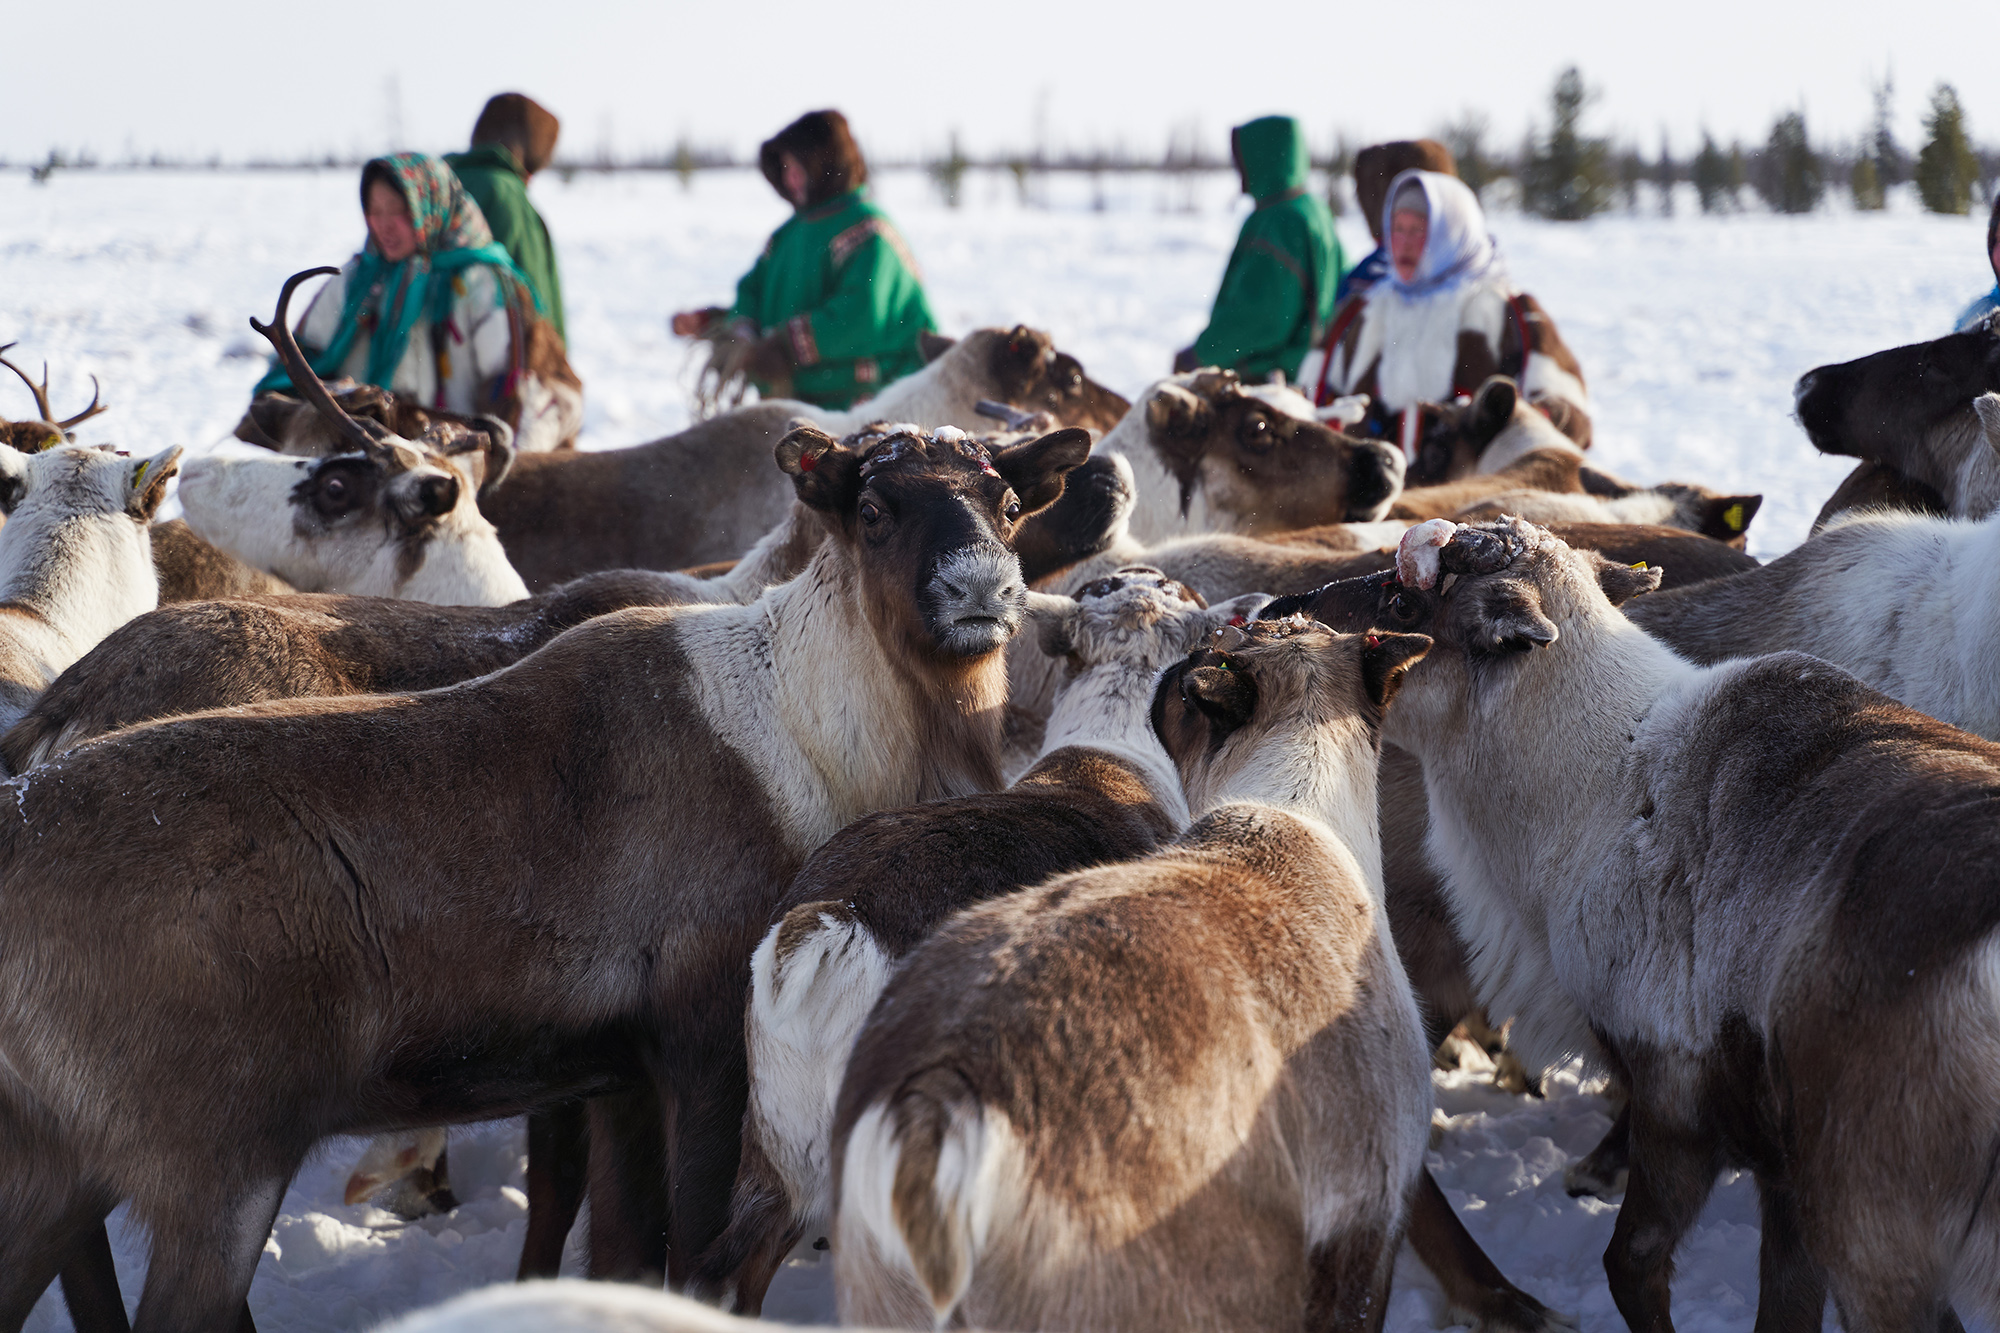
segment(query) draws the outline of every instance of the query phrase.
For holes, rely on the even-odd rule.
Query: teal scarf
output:
[[[496,242],[479,208],[441,158],[409,152],[371,161],[363,173],[364,202],[368,182],[384,177],[403,191],[418,238],[417,251],[399,263],[387,262],[370,236],[348,277],[338,331],[324,350],[307,356],[315,373],[325,379],[338,376],[367,317],[372,325],[364,382],[389,390],[416,324],[427,320],[437,328],[451,316],[456,276],[475,264],[491,265],[504,275],[499,285],[501,302],[518,301],[524,293],[539,314],[542,303],[503,247]],[[292,388],[290,377],[276,359],[253,393]]]

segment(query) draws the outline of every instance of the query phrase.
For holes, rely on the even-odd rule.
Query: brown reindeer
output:
[[[28,388],[34,399],[38,417],[20,421],[0,421],[0,441],[23,453],[34,453],[74,437],[73,427],[108,410],[108,405],[100,402],[101,392],[96,377],[92,375],[93,395],[91,401],[82,411],[66,418],[58,419],[51,404],[48,391],[48,367],[44,361],[41,381],[37,384],[16,364],[3,355],[17,344],[0,344],[0,364],[13,372]]]
[[[1009,790],[865,816],[822,845],[801,870],[754,959],[747,1035],[752,1095],[728,1229],[701,1262],[690,1292],[733,1299],[735,1309],[757,1313],[776,1268],[799,1239],[831,1229],[830,1135],[840,1075],[855,1036],[889,976],[903,957],[954,912],[1083,867],[1133,859],[1184,830],[1189,819],[1179,777],[1150,729],[1149,714],[1157,675],[1231,620],[1240,623],[1267,599],[1257,594],[1212,607],[1156,570],[1132,566],[1084,587],[1076,599],[1043,597],[1034,609],[1040,648],[1066,664],[1042,756]]]
[[[43,1288],[122,1198],[153,1235],[140,1333],[208,1329],[236,1319],[284,1185],[320,1138],[500,1116],[651,1075],[668,1105],[674,1208],[665,1240],[675,1279],[721,1228],[743,1114],[741,1010],[749,957],[773,902],[810,848],[866,810],[996,785],[1003,658],[1026,594],[1006,538],[1087,454],[1087,435],[1067,430],[990,457],[953,433],[834,439],[801,429],[780,442],[777,461],[831,532],[805,571],[748,606],[628,610],[583,624],[510,668],[431,694],[275,702],[152,724],[103,738],[13,781],[17,822],[0,830],[0,953],[20,963],[0,972],[0,1327],[17,1327]],[[437,794],[478,789],[481,798],[441,822]],[[592,1214],[608,1230],[621,1220],[620,1198],[609,1192]],[[621,1146],[603,1143],[610,1178]]]
[[[634,448],[521,455],[509,485],[480,499],[514,565],[533,592],[596,570],[620,568],[676,569],[735,557],[781,519],[791,500],[764,463],[771,446],[796,419],[813,422],[838,435],[880,419],[973,429],[983,424],[978,402],[996,400],[1050,413],[1064,425],[1108,430],[1127,409],[1124,400],[1088,378],[1074,358],[1056,349],[1047,334],[1021,327],[977,331],[957,341],[922,371],[891,384],[877,397],[844,414],[784,400],[762,403],[698,423],[686,430]]]
[[[1339,637],[1302,619],[1241,630],[1166,674],[1153,707],[1156,729],[1178,766],[1193,809],[1208,811],[1180,840],[1134,862],[1075,873],[961,913],[918,947],[888,985],[858,1039],[841,1090],[835,1129],[837,1287],[843,1320],[928,1328],[948,1321],[1017,1329],[1381,1328],[1408,1197],[1420,1173],[1432,1093],[1419,1021],[1381,910],[1374,784],[1380,717],[1404,669],[1430,645],[1419,636]]]

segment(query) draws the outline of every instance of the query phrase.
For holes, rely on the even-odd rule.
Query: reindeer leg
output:
[[[1711,1194],[1718,1169],[1716,1146],[1711,1136],[1692,1126],[1662,1123],[1643,1108],[1643,1090],[1635,1084],[1632,1095],[1631,1154],[1627,1190],[1604,1261],[1610,1292],[1632,1333],[1672,1333],[1670,1286],[1675,1249]]]
[[[1566,1192],[1573,1197],[1590,1195],[1609,1201],[1624,1190],[1629,1167],[1629,1146],[1631,1106],[1629,1096],[1603,1139],[1583,1158],[1571,1164],[1564,1176]]]
[[[235,1183],[235,1190],[206,1191],[176,1200],[172,1213],[151,1219],[153,1240],[147,1276],[134,1323],[135,1333],[190,1333],[232,1326],[243,1330],[249,1319],[247,1296],[259,1257],[268,1238],[291,1172]]]
[[[60,1280],[64,1299],[75,1333],[129,1333],[130,1325],[121,1292],[107,1230],[100,1217],[97,1227],[89,1229],[74,1243],[62,1267]]]
[[[1377,1227],[1358,1225],[1316,1247],[1309,1258],[1310,1280],[1304,1329],[1309,1333],[1379,1333],[1384,1324],[1398,1245],[1389,1232]]]
[[[788,1254],[804,1233],[801,1221],[794,1216],[790,1199],[747,1114],[743,1120],[739,1165],[730,1200],[727,1230],[698,1258],[692,1276],[683,1289],[684,1294],[752,1317],[760,1314],[769,1285]]]
[[[1827,1294],[1825,1279],[1804,1246],[1796,1199],[1788,1186],[1760,1178],[1761,1239],[1758,1308],[1754,1333],[1813,1333],[1821,1327]]]
[[[734,1048],[702,1050],[700,1062],[680,1061],[691,1076],[675,1079],[675,1113],[670,1131],[669,1180],[672,1200],[667,1257],[669,1286],[678,1291],[694,1276],[696,1260],[718,1240],[727,1225],[732,1188],[738,1169],[743,1122],[747,1106],[748,1084],[739,1017]]]
[[[660,1285],[667,1269],[668,1220],[666,1109],[656,1087],[643,1088],[593,1098],[587,1106],[590,1216],[590,1277]]]
[[[1446,1295],[1452,1322],[1465,1323],[1484,1333],[1540,1333],[1575,1325],[1515,1286],[1497,1268],[1462,1223],[1427,1167],[1422,1173],[1412,1193],[1408,1239],[1418,1258],[1439,1282]]]
[[[516,1281],[558,1277],[564,1248],[581,1206],[588,1174],[588,1129],[584,1102],[570,1102],[528,1114],[528,1152],[527,1171],[528,1225]]]

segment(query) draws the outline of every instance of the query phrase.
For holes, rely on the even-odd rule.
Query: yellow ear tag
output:
[[[151,460],[143,460],[139,465],[133,476],[132,484],[135,489],[140,487]]]
[[[1648,568],[1648,562],[1643,559],[1631,563],[1628,567],[1637,570],[1643,570]]]
[[[1744,506],[1739,502],[1728,507],[1723,514],[1723,519],[1731,531],[1740,532],[1744,527]]]

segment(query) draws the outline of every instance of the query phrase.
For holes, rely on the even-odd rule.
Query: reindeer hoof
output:
[[[1479,1312],[1450,1307],[1438,1328],[1463,1324],[1477,1333],[1560,1333],[1564,1330],[1577,1331],[1581,1325],[1576,1317],[1552,1310],[1525,1293],[1509,1286],[1492,1292],[1482,1304],[1487,1308]]]

